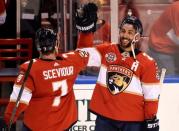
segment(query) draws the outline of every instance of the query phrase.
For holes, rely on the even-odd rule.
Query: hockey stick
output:
[[[15,106],[13,109],[10,119],[9,126],[8,127],[8,131],[10,131],[13,121],[14,117],[16,113],[16,111],[18,107],[22,94],[24,89],[24,85],[26,81],[28,76],[33,63],[33,60],[30,60],[30,62],[28,66],[27,71],[25,73],[24,79],[21,86],[18,96],[16,101]]]
[[[166,70],[166,68],[162,68],[161,71],[160,80],[160,84],[163,84],[165,76]]]

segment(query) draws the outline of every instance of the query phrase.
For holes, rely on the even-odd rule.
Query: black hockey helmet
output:
[[[47,28],[41,28],[37,30],[36,35],[36,40],[37,50],[43,52],[41,53],[46,53],[54,51],[56,43],[57,38],[57,34],[51,29]]]
[[[119,28],[121,29],[124,24],[132,24],[137,32],[140,33],[141,36],[143,32],[143,27],[141,22],[137,17],[133,16],[127,15],[122,21]]]

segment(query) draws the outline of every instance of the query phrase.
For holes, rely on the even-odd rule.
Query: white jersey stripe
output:
[[[87,66],[94,66],[99,67],[101,64],[101,56],[98,50],[95,49],[97,48],[84,48],[80,49],[77,50],[80,50],[85,51],[89,53],[89,60]]]
[[[146,84],[143,83],[142,87],[143,85],[144,99],[158,99],[159,95],[161,91],[160,84]]]
[[[107,67],[105,65],[101,65],[99,73],[97,82],[103,85],[107,86],[106,81],[106,77]]]
[[[131,92],[142,95],[143,94],[142,91],[141,83],[139,79],[138,80],[138,76],[137,78],[134,74],[130,84],[129,85],[125,90],[127,92]]]
[[[32,95],[31,91],[29,90],[30,89],[24,88],[20,101],[22,101],[28,104],[31,99]],[[13,88],[13,92],[12,92],[10,97],[10,101],[16,101],[20,90],[20,86],[15,84],[14,84]]]

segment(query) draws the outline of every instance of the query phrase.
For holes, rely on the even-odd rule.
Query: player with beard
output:
[[[93,46],[93,36],[96,29],[96,21],[98,20],[96,14],[97,8],[94,3],[89,3],[83,7],[80,12],[77,10],[76,17],[76,26],[79,31],[78,48],[89,47],[81,49],[88,51],[90,56],[96,64],[96,66],[100,66],[100,69],[96,85],[90,103],[90,111],[97,115],[95,131],[159,131],[159,121],[156,117],[158,106],[159,97],[160,91],[160,86],[158,74],[158,68],[155,61],[149,56],[145,53],[136,48],[135,43],[139,42],[143,31],[142,23],[139,19],[133,16],[126,16],[122,21],[119,27],[119,44],[110,43],[108,42],[95,46]],[[126,86],[120,86],[121,84]]]

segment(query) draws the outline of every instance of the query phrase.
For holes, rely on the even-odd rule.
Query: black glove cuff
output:
[[[153,119],[149,120],[145,120],[144,125],[144,129],[145,127],[144,131],[159,131],[159,118],[158,120],[155,116]]]
[[[96,25],[94,22],[89,25],[85,26],[76,24],[76,27],[79,31],[84,32],[94,32],[95,30],[93,29],[97,27],[95,27]]]

